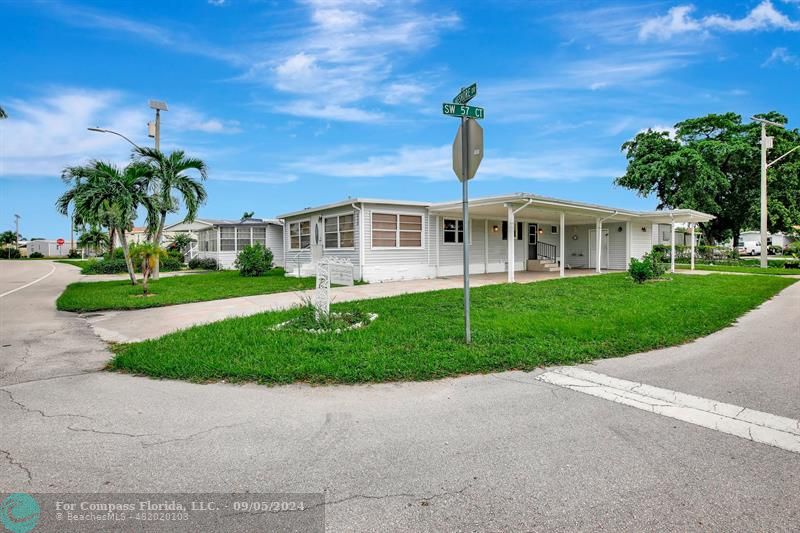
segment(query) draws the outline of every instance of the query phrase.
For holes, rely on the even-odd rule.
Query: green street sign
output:
[[[459,104],[465,104],[475,97],[477,93],[477,85],[478,84],[474,83],[468,87],[464,88],[453,100],[454,103]]]
[[[485,115],[483,108],[453,103],[443,103],[443,114],[452,116],[479,119],[483,119]]]

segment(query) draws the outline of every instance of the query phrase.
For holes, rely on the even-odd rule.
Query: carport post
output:
[[[565,212],[560,212],[559,242],[559,243],[560,250],[559,253],[559,271],[560,277],[565,277]]]
[[[675,225],[674,220],[671,224],[671,245],[670,261],[671,263],[670,270],[673,274],[675,271]]]
[[[596,222],[596,273],[601,273],[602,243],[602,221],[600,217],[596,217]]]
[[[508,276],[507,280],[509,284],[515,282],[514,265],[515,260],[514,256],[515,234],[515,226],[513,206],[509,205],[507,207],[507,250],[508,272]]]
[[[691,230],[691,260],[690,258],[691,265],[690,269],[693,270],[695,269],[695,223],[690,224]]]

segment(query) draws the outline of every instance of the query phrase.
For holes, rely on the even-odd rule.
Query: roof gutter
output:
[[[354,210],[358,211],[359,215],[359,272],[361,281],[364,281],[364,265],[365,257],[364,234],[364,227],[363,204],[362,202],[361,207],[357,206],[356,203],[350,203]]]

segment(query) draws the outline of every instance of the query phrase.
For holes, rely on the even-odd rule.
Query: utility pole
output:
[[[17,214],[14,215],[15,219],[15,241],[16,249],[19,250],[19,221],[21,217]]]
[[[155,139],[155,149],[160,151],[160,112],[169,110],[165,101],[149,100],[149,107],[155,110],[156,114],[154,123],[148,123],[148,134]]]
[[[760,196],[760,240],[761,244],[760,259],[760,268],[767,268],[768,264],[767,208],[767,151],[772,145],[772,138],[767,136],[766,131],[766,124],[761,121],[761,157]]]
[[[761,246],[760,261],[760,268],[768,268],[768,225],[767,202],[767,169],[780,161],[796,150],[800,149],[800,146],[796,146],[770,163],[767,162],[767,151],[773,148],[774,137],[766,135],[766,125],[781,128],[785,128],[784,124],[779,123],[756,117],[751,117],[751,120],[761,123],[761,158],[760,205],[760,242]]]

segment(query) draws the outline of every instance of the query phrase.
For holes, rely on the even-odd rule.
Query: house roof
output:
[[[512,193],[514,194],[474,198],[469,202],[470,208],[494,208],[511,206],[516,207],[529,207],[552,211],[564,211],[574,215],[613,218],[620,220],[632,220],[643,219],[656,222],[704,222],[712,220],[714,216],[694,210],[688,209],[665,210],[659,211],[640,211],[610,207],[602,205],[555,198],[528,193]],[[457,212],[461,207],[462,201],[456,201],[430,204],[430,211],[436,213],[448,213]]]
[[[305,208],[301,210],[279,215],[278,218],[283,219],[321,211],[354,204],[379,204],[424,207],[431,206],[430,202],[385,199],[363,198],[349,198],[340,201],[319,206]]]
[[[242,219],[222,219],[196,218],[193,222],[199,223],[209,227],[218,226],[241,225],[261,225],[270,224],[281,225],[282,223],[277,219],[262,219],[258,218]],[[164,227],[165,231],[168,231],[173,228],[187,223],[185,222],[180,222]]]

